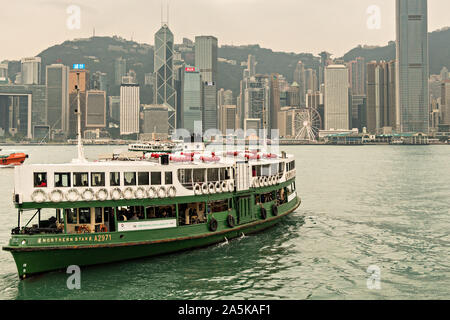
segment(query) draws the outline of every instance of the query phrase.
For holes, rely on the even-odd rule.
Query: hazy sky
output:
[[[197,35],[213,35],[219,38],[219,45],[230,44],[257,44],[277,51],[318,53],[323,50],[327,50],[336,56],[340,56],[350,49],[360,44],[377,45],[384,45],[390,40],[395,40],[395,0],[162,0],[170,5],[169,26],[175,36],[176,43],[180,43],[183,37],[193,38]],[[154,44],[154,34],[161,25],[161,0],[18,0],[10,1],[2,0],[0,14],[0,60],[33,56],[52,45],[76,38],[91,36],[95,26],[96,35],[105,36],[117,35],[143,43]],[[429,30],[433,31],[450,25],[450,0],[429,0]],[[71,5],[78,5],[81,9],[80,29],[69,29],[66,24],[70,17],[66,9]],[[366,12],[373,6],[379,9],[379,28],[369,28],[367,22],[376,27],[378,20],[374,20],[377,11]]]

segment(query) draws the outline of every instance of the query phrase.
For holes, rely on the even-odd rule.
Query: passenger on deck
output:
[[[130,219],[130,221],[135,221],[139,220],[138,215],[137,217],[136,211]]]

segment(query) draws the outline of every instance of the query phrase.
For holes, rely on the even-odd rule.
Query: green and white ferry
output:
[[[179,152],[172,154],[156,154],[138,161],[108,161],[86,162],[79,142],[79,159],[68,164],[30,164],[15,168],[13,201],[18,211],[18,225],[14,228],[8,245],[2,248],[13,255],[21,279],[45,272],[64,269],[71,265],[86,266],[147,257],[211,245],[252,233],[258,232],[273,226],[299,206],[301,201],[297,194],[295,181],[296,173],[294,156],[283,153],[279,155],[253,151],[209,152]]]

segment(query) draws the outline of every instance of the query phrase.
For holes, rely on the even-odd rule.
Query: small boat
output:
[[[27,158],[30,157],[26,154],[21,152],[15,152],[9,151],[11,152],[6,152],[0,153],[0,167],[11,167],[15,166],[22,165]]]

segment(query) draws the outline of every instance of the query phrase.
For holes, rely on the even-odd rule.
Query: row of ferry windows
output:
[[[286,165],[287,169],[288,172],[294,170],[295,168],[295,160],[290,162],[289,161]]]
[[[178,178],[180,182],[184,185],[195,183],[212,182],[216,182],[220,181],[229,180],[231,175],[231,168],[212,168],[208,169],[178,169]]]
[[[263,165],[257,165],[252,167],[252,177],[268,176],[272,176],[281,173],[281,175],[284,171],[284,164],[285,163],[282,162],[278,163]]]
[[[163,180],[165,185],[169,185],[173,184],[172,172],[126,172],[122,173],[118,172],[111,172],[109,175],[110,186],[120,186],[121,174],[123,174],[124,182],[124,186],[133,186],[140,185],[138,186],[153,185],[162,185]],[[54,173],[54,187],[89,187],[89,173]],[[90,187],[104,187],[106,184],[106,173],[102,172],[94,172],[90,174]],[[34,188],[40,188],[47,187],[47,173],[34,173]]]

